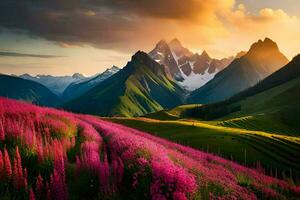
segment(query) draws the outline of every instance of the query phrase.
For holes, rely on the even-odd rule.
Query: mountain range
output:
[[[21,100],[44,106],[59,106],[64,102],[73,98],[74,98],[92,88],[102,81],[108,78],[117,72],[120,68],[114,66],[101,73],[95,75],[90,77],[86,77],[79,73],[75,73],[71,76],[63,76],[41,75],[32,76],[26,73],[19,76],[15,75],[8,75],[0,74],[0,80],[1,84],[0,89],[0,96]]]
[[[209,103],[221,101],[226,99],[254,85],[282,67],[283,66],[288,63],[288,59],[281,53],[276,43],[268,38],[266,37],[264,41],[260,40],[252,45],[247,53],[239,58],[235,59],[229,66],[216,75],[213,79],[208,82],[202,87],[192,92],[187,101],[187,102],[192,103]]]
[[[72,83],[83,79],[86,78],[85,76],[79,73],[75,73],[71,76],[58,76],[46,75],[42,75],[32,76],[26,73],[19,76],[19,77],[27,80],[31,80],[39,83],[47,87],[54,93],[59,96],[62,95],[67,86]]]
[[[139,51],[133,55],[131,61],[122,69],[114,66],[108,69],[104,72],[91,77],[84,77],[79,74],[72,76],[72,83],[70,77],[65,78],[70,82],[67,86],[66,81],[62,81],[63,77],[41,76],[37,76],[33,78],[29,75],[23,75],[20,77],[28,79],[32,78],[37,82],[43,80],[60,80],[56,82],[59,86],[58,89],[65,88],[63,93],[59,92],[60,100],[60,107],[77,112],[95,114],[105,116],[125,116],[130,117],[143,115],[165,109],[188,103],[213,103],[227,99],[250,87],[255,85],[288,63],[288,59],[281,53],[276,43],[269,38],[253,43],[248,52],[240,52],[236,56],[219,60],[210,57],[206,51],[203,51],[201,55],[192,52],[183,46],[177,38],[168,43],[162,39],[149,54]],[[13,98],[28,100],[28,98],[21,95],[17,95]],[[43,84],[53,89],[48,82]]]

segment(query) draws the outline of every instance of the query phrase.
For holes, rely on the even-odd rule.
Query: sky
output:
[[[219,58],[228,57],[234,55],[242,50],[248,50],[251,44],[260,39],[268,37],[277,42],[281,51],[290,59],[300,53],[300,0],[165,0],[42,0],[1,0],[0,5],[0,73],[17,74],[29,73],[33,75],[41,74],[64,75],[70,75],[76,72],[82,73],[89,76],[101,72],[114,65],[121,67],[125,66],[135,52],[139,50],[149,52],[159,40],[164,39],[168,41],[174,38],[178,38],[184,46],[195,52],[207,51],[211,57]]]

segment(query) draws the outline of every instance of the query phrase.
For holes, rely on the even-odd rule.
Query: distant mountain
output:
[[[92,89],[75,99],[68,102],[64,105],[64,108],[77,112],[95,114],[105,116],[110,116],[114,115],[121,116],[137,116],[167,108],[173,107],[182,103],[183,90],[167,76],[164,67],[153,60],[145,52],[138,51],[127,64],[126,66],[114,75],[100,83]]]
[[[237,58],[226,68],[222,71],[217,74],[213,79],[208,82],[202,87],[192,92],[187,101],[190,103],[210,103],[224,100],[256,84],[263,79],[279,69],[283,66],[288,63],[288,59],[279,51],[278,45],[267,37],[264,41],[260,40],[252,45],[249,51],[244,55],[239,58]]]
[[[191,91],[196,89],[202,86],[214,77],[216,73],[222,70],[232,62],[233,57],[221,59],[222,60],[211,58],[205,50],[201,55],[197,54],[194,54],[182,45],[178,39],[174,39],[169,43],[163,40],[159,42],[156,46],[149,54],[155,61],[165,66],[166,73],[176,81],[180,85],[184,88]]]
[[[0,96],[16,99],[25,101],[40,105],[49,106],[54,106],[58,105],[59,101],[59,98],[46,87],[34,81],[29,80],[25,80],[25,79],[13,76],[3,75],[0,74]]]
[[[78,80],[86,78],[83,74],[78,73],[74,73],[72,76],[73,79],[77,79]]]
[[[69,84],[70,84],[76,81],[81,80],[85,78],[82,74],[76,73],[71,76],[58,76],[46,75],[42,75],[32,76],[28,74],[24,74],[19,76],[21,78],[34,81],[39,83],[47,87],[54,93],[60,96]]]
[[[101,73],[91,77],[82,79],[78,81],[76,81],[70,84],[65,90],[63,94],[63,99],[66,101],[76,98],[83,94],[89,90],[96,86],[101,82],[105,80],[116,73],[121,69],[119,67],[114,66]]]

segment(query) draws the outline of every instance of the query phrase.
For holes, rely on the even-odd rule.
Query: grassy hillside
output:
[[[181,88],[168,78],[165,73],[163,67],[154,61],[146,54],[142,52],[138,52],[133,57],[131,61],[121,70],[116,74],[101,83],[91,90],[84,94],[80,97],[69,102],[64,105],[65,108],[74,111],[85,113],[90,113],[105,116],[111,116],[115,115],[120,116],[138,116],[164,109],[174,107],[182,103],[182,95],[184,92]]]
[[[235,121],[236,123],[241,119],[245,125],[249,123],[249,126],[243,127],[252,130],[266,130],[272,132],[282,133],[296,135],[300,136],[300,126],[299,122],[300,116],[300,77],[289,82],[253,96],[247,98],[241,101],[231,104],[233,106],[240,106],[242,110],[230,114],[225,116],[221,120],[230,121]],[[250,123],[259,124],[256,126],[251,126]],[[223,125],[230,125],[230,123],[226,123]]]
[[[185,114],[188,113],[188,112],[193,110],[197,107],[202,105],[198,104],[187,104],[189,105],[184,105],[178,106],[169,110],[163,110],[156,112],[144,115],[143,117],[152,119],[167,120],[173,120],[180,119],[185,117],[189,117]]]
[[[0,96],[21,100],[29,102],[40,105],[52,106],[56,106],[59,102],[59,98],[47,88],[39,83],[30,80],[26,80],[18,77],[3,75],[0,74]]]

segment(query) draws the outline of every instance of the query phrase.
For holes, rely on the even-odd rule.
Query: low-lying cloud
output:
[[[41,58],[53,58],[66,57],[64,56],[51,55],[35,54],[28,54],[24,53],[10,52],[6,52],[0,51],[0,56],[5,57],[26,57]]]

